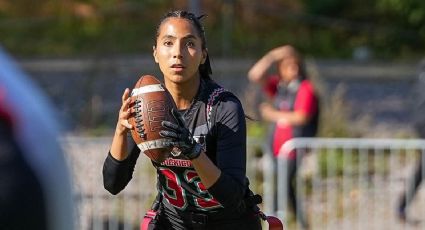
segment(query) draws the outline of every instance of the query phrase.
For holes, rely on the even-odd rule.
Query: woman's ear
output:
[[[208,55],[208,50],[207,49],[203,49],[202,54],[203,54],[202,57],[201,64],[204,64]]]
[[[153,49],[153,56],[156,63],[158,63],[157,56],[156,57],[157,51],[156,52],[156,47],[154,44]]]

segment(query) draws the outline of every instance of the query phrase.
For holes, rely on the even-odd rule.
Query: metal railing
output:
[[[295,150],[300,153],[305,153],[304,157],[298,159],[300,165],[296,182],[298,194],[298,203],[308,218],[311,229],[425,229],[425,195],[420,189],[408,209],[408,215],[415,220],[414,224],[399,221],[396,217],[396,208],[401,194],[405,191],[409,177],[411,177],[418,162],[419,156],[425,152],[425,140],[347,139],[294,139],[284,145],[280,151],[285,152]],[[132,181],[120,194],[113,196],[103,188],[102,167],[112,138],[67,137],[62,141],[71,167],[77,213],[76,225],[78,230],[129,229],[137,229],[141,219],[156,195],[155,186],[155,171],[147,157],[141,155],[138,160]],[[251,187],[254,191],[263,195],[263,210],[268,214],[275,214],[282,219],[289,229],[299,228],[287,208],[287,202],[285,194],[285,160],[281,157],[276,160],[271,154],[264,154],[262,160],[256,159],[249,153],[247,173],[251,181]],[[261,144],[261,141],[248,139],[249,150]]]
[[[286,172],[287,164],[284,155],[295,150],[298,156],[296,160],[299,166],[295,182],[297,194],[297,208],[296,213],[304,213],[308,220],[311,229],[425,229],[425,225],[420,222],[425,220],[425,200],[420,189],[407,209],[410,220],[406,222],[397,219],[397,206],[401,196],[404,192],[421,156],[425,153],[425,140],[387,139],[350,139],[298,138],[287,142],[281,149],[277,160],[269,153],[265,155],[263,170],[264,211],[268,213],[275,214],[283,220],[289,227],[288,229],[302,229],[301,225],[297,224],[294,215],[288,209]]]
[[[100,230],[107,229],[111,230],[115,229],[129,230],[137,229],[144,214],[148,209],[156,196],[155,185],[155,172],[149,160],[144,156],[140,154],[132,179],[124,190],[117,195],[112,195],[104,189],[103,184],[102,171],[103,163],[107,155],[112,138],[108,138],[66,137],[63,141],[63,145],[67,155],[72,173],[75,203],[77,215],[76,226],[78,230]]]
[[[66,153],[67,158],[71,171],[76,211],[76,226],[78,230],[128,230],[138,229],[141,221],[145,213],[150,207],[156,195],[156,172],[149,159],[142,154],[139,156],[132,179],[126,187],[117,195],[112,195],[104,189],[103,184],[102,170],[103,164],[111,144],[112,137],[89,137],[69,136],[62,139],[62,145]],[[250,178],[258,177],[258,162],[254,160],[248,159],[247,173]],[[249,145],[258,145],[260,141],[248,139]],[[260,185],[251,179],[251,186],[258,188]]]

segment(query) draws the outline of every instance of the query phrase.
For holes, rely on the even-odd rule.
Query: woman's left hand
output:
[[[280,126],[288,125],[288,118],[287,114],[276,109],[271,105],[268,103],[261,103],[260,106],[260,112],[263,119],[268,121],[275,122]]]
[[[166,129],[160,131],[159,134],[163,137],[171,139],[170,145],[178,148],[184,156],[191,160],[196,159],[200,154],[202,150],[202,146],[196,142],[189,131],[186,127],[182,117],[180,113],[174,109],[172,109],[172,113],[178,124],[168,121],[163,121],[162,126]]]
[[[276,110],[276,109],[272,108],[274,107],[268,103],[261,103],[259,108],[262,118],[268,121],[273,121],[272,117],[273,118],[274,117],[273,115]]]

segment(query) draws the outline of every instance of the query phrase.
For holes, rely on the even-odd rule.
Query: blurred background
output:
[[[208,15],[203,20],[206,30],[208,48],[212,58],[214,77],[223,84],[240,95],[244,94],[246,74],[250,66],[267,51],[282,44],[292,44],[302,52],[309,62],[310,75],[321,82],[321,93],[326,97],[338,94],[339,99],[348,101],[334,116],[382,125],[384,121],[407,128],[409,112],[404,100],[409,94],[409,85],[416,72],[416,65],[425,50],[425,5],[422,1],[382,0],[369,1],[307,0],[270,0],[258,1],[236,0],[202,0],[142,1],[121,0],[89,1],[37,1],[25,0],[9,1],[1,0],[0,5],[0,31],[1,43],[22,65],[51,97],[65,120],[67,131],[102,134],[114,127],[115,115],[122,90],[133,85],[138,75],[148,73],[158,74],[158,69],[151,60],[152,47],[157,23],[161,16],[170,9],[185,9]],[[342,130],[334,135],[369,135],[358,129],[355,133]],[[340,123],[350,130],[353,125]],[[252,109],[246,97],[247,110]],[[328,129],[324,135],[332,135]],[[384,135],[395,135],[392,131]]]
[[[163,14],[172,9],[186,9],[196,13],[208,15],[203,20],[206,31],[207,45],[212,60],[213,78],[240,97],[247,114],[257,118],[258,88],[247,81],[246,74],[253,63],[270,49],[285,44],[293,44],[306,58],[308,71],[319,92],[322,108],[319,137],[338,138],[384,138],[411,139],[416,138],[411,121],[412,103],[415,99],[412,90],[418,75],[417,66],[425,51],[425,2],[418,0],[361,0],[357,1],[323,0],[168,0],[13,0],[0,0],[0,43],[50,98],[58,113],[58,118],[63,125],[63,145],[69,157],[75,180],[76,198],[79,203],[79,221],[81,229],[100,229],[106,226],[120,226],[121,217],[114,220],[101,218],[100,210],[114,210],[105,212],[111,216],[123,216],[124,203],[139,203],[130,222],[136,224],[152,200],[152,191],[139,198],[141,191],[135,181],[134,192],[117,199],[104,192],[100,174],[103,161],[106,156],[115,126],[122,93],[126,87],[131,88],[141,74],[153,74],[161,78],[159,69],[152,60],[152,46],[154,42],[157,23]],[[265,137],[267,125],[261,121],[248,121],[250,157],[259,159],[263,154],[261,144]],[[255,191],[262,193],[262,170],[260,165],[249,172],[254,178]],[[141,173],[151,180],[152,169],[142,169]],[[141,166],[150,164],[145,159]]]
[[[319,84],[323,97],[329,98],[335,95],[340,100],[348,100],[331,116],[349,120],[338,122],[340,131],[327,131],[322,135],[369,135],[363,130],[353,130],[349,122],[353,118],[358,121],[385,126],[384,121],[408,130],[409,113],[404,100],[409,94],[410,84],[416,72],[416,64],[423,55],[425,47],[425,4],[420,1],[387,0],[359,1],[266,0],[262,1],[232,0],[204,0],[140,1],[124,0],[80,1],[66,0],[60,1],[0,0],[0,30],[1,44],[12,54],[51,97],[64,119],[68,132],[103,134],[114,127],[115,116],[122,90],[133,85],[138,75],[149,73],[160,75],[151,57],[157,21],[169,9],[185,9],[208,15],[203,20],[206,30],[208,48],[211,55],[215,79],[238,94],[244,96],[246,74],[251,65],[267,51],[282,44],[292,44],[302,52],[309,62],[310,73]],[[249,112],[252,107],[249,98],[243,98]],[[398,129],[384,134],[393,136]],[[325,99],[324,103],[335,101]]]

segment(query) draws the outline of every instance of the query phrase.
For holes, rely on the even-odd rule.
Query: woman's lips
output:
[[[172,65],[171,67],[174,71],[179,72],[183,71],[185,67],[183,65],[177,64]]]

